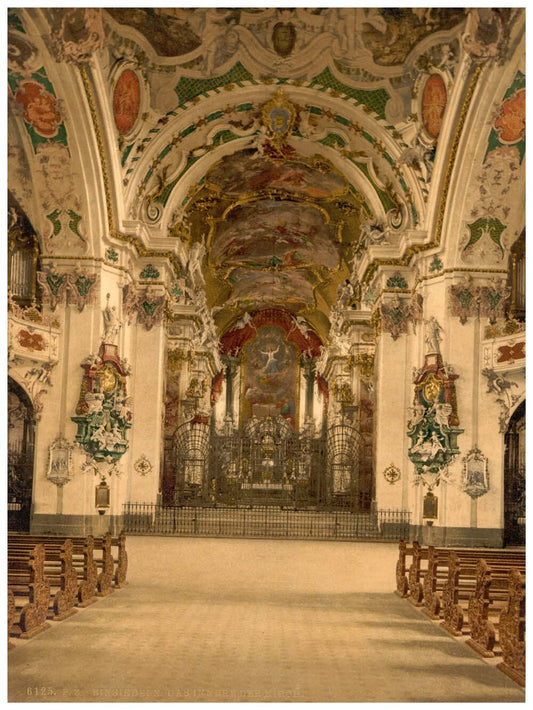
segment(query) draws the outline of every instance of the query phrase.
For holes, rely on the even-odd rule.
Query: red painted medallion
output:
[[[37,134],[49,138],[56,135],[62,119],[57,107],[57,102],[55,97],[44,89],[42,85],[36,82],[30,81],[20,83],[15,97],[17,102],[23,105],[24,111],[24,120],[31,125]]]
[[[521,89],[508,98],[502,105],[499,116],[493,125],[499,134],[500,141],[507,143],[515,143],[523,138],[525,130],[525,89]]]
[[[137,119],[140,108],[140,86],[139,79],[131,69],[127,69],[122,72],[115,87],[113,99],[113,107],[115,122],[118,129],[121,134],[127,134],[133,127]]]
[[[425,85],[422,98],[422,116],[423,124],[426,130],[433,138],[437,138],[440,132],[443,115],[446,107],[447,99],[447,91],[442,77],[438,74],[433,74],[428,79]]]

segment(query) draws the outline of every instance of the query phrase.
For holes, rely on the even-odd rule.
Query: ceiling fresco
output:
[[[226,302],[226,307],[235,309],[256,310],[282,304],[286,308],[291,311],[298,311],[315,306],[312,282],[314,277],[311,271],[298,269],[290,270],[256,270],[237,268],[232,271],[229,280],[233,288],[233,292]]]
[[[70,155],[67,196],[62,196],[46,173],[47,200],[44,213],[50,253],[61,253],[62,247],[85,252],[86,211],[78,178],[83,172],[69,145],[72,115],[62,109],[70,102],[45,55],[79,71],[98,140],[106,193],[109,232],[144,255],[172,249],[172,270],[183,282],[194,266],[221,338],[246,314],[282,308],[292,318],[302,318],[326,342],[342,285],[362,266],[357,278],[367,286],[379,261],[406,259],[405,244],[432,228],[427,221],[432,209],[433,173],[450,133],[441,131],[451,110],[457,110],[455,86],[467,52],[476,62],[490,56],[512,24],[512,9],[418,8],[202,8],[53,8],[38,10],[39,21],[50,24],[50,45],[27,33],[29,12],[22,8],[8,11],[10,105],[37,158],[43,161],[55,145]],[[522,155],[524,87],[516,86],[495,121],[491,144],[509,144]],[[23,184],[12,187],[18,199],[23,196]],[[192,254],[202,254],[195,264]]]
[[[348,186],[345,179],[333,170],[316,169],[302,161],[289,160],[279,163],[260,155],[255,151],[239,151],[226,157],[206,175],[206,182],[227,195],[235,197],[264,190],[282,190],[292,194],[301,194],[311,198],[327,198],[341,195],[347,192]]]
[[[339,253],[336,244],[336,226],[327,223],[326,215],[314,206],[290,201],[259,200],[234,208],[222,223],[216,225],[209,250],[209,260],[212,265],[229,267],[236,265],[259,268],[280,267],[300,267],[313,264],[333,269],[338,265]]]
[[[341,69],[349,72],[350,67],[361,63],[372,64],[374,69],[402,65],[410,53],[419,42],[435,32],[449,30],[464,20],[465,10],[460,8],[247,8],[107,8],[107,13],[119,24],[130,27],[141,33],[156,55],[165,58],[186,58],[190,69],[209,73],[230,61],[243,46],[255,51],[257,61],[263,53],[275,67],[276,60],[299,57],[313,49],[327,49],[337,60]]]
[[[204,264],[207,280],[206,291],[218,325],[222,330],[241,309],[257,310],[282,304],[293,313],[322,311],[326,319],[329,305],[335,300],[339,282],[348,275],[348,264],[357,246],[358,227],[362,212],[362,199],[332,165],[319,156],[280,158],[285,140],[278,140],[275,151],[266,154],[257,149],[246,149],[224,157],[208,171],[200,189],[196,190],[185,211],[186,217],[190,218],[192,241],[206,240],[207,254]]]

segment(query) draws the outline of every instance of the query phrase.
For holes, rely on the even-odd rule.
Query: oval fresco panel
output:
[[[130,69],[126,69],[121,74],[116,84],[113,97],[113,109],[116,126],[121,134],[127,134],[133,127],[137,119],[140,108],[140,85],[139,80],[134,71]]]
[[[427,132],[434,138],[439,137],[442,122],[442,118],[447,104],[447,91],[442,77],[438,74],[433,74],[427,79],[422,96],[422,118],[423,124]]]
[[[316,264],[330,268],[335,268],[339,261],[338,248],[335,243],[336,230],[334,226],[327,223],[322,212],[313,207],[296,202],[265,200],[244,205],[233,210],[225,221],[217,225],[210,251],[210,262],[215,265],[243,266],[259,268],[272,267],[302,267],[307,265]]]
[[[334,171],[325,172],[319,171],[302,162],[288,160],[281,163],[275,163],[265,157],[240,151],[221,160],[207,175],[207,182],[217,187],[227,195],[235,196],[253,194],[264,190],[275,189],[319,199],[340,195],[346,192],[347,185],[342,177]]]

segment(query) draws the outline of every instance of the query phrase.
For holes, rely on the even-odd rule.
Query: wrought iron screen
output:
[[[340,508],[356,511],[368,510],[367,500],[361,504],[358,477],[359,432],[352,426],[346,423],[331,427],[326,435],[317,435],[310,427],[299,432],[293,429],[286,420],[279,416],[260,419],[253,417],[243,430],[230,429],[220,434],[206,424],[189,422],[178,429],[175,440],[176,480],[174,503],[178,505],[212,505],[216,503],[253,505]]]

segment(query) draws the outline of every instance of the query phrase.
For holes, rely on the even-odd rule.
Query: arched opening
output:
[[[35,428],[34,409],[28,396],[20,386],[12,379],[8,377],[8,529],[18,531],[29,531],[32,496]]]
[[[525,458],[526,436],[525,400],[518,407],[511,418],[505,437],[504,490],[504,545],[525,545]]]
[[[175,503],[188,505],[192,503],[199,502],[206,496],[208,487],[207,472],[209,444],[209,424],[201,422],[193,420],[185,423],[177,429],[174,440],[176,468],[176,479],[174,493]]]

